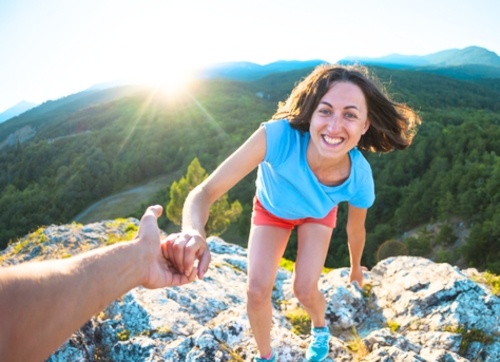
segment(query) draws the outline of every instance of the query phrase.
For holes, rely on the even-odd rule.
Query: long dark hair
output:
[[[375,77],[371,75],[366,67],[360,66],[344,66],[324,64],[317,67],[305,78],[295,86],[287,100],[278,104],[278,109],[271,119],[282,119],[287,118],[293,127],[302,131],[309,131],[310,120],[321,99],[335,82],[349,82],[358,86],[362,91],[366,100],[370,125],[368,130],[359,140],[358,149],[375,152],[388,152],[396,149],[401,150],[407,148],[411,143],[421,122],[420,117],[409,107],[403,104],[394,102],[387,94],[384,88],[379,83]]]

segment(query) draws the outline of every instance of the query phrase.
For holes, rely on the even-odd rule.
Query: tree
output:
[[[198,158],[194,158],[188,167],[186,175],[182,177],[179,181],[174,181],[171,186],[170,191],[170,200],[166,207],[166,214],[167,218],[177,225],[181,225],[182,221],[182,209],[189,192],[207,178],[208,174],[200,164]],[[242,207],[238,199],[232,203],[229,202],[227,194],[223,194],[211,207],[208,221],[206,227],[207,235],[220,235],[227,229],[230,224],[238,219],[242,211]]]

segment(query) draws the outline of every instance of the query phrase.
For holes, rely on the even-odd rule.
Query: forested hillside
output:
[[[0,241],[3,248],[9,240],[17,237],[38,226],[52,223],[67,222],[91,203],[131,185],[141,184],[154,177],[184,168],[196,155],[206,169],[212,169],[221,160],[271,113],[274,107],[270,102],[257,97],[245,84],[214,80],[195,85],[190,89],[176,96],[153,89],[128,87],[75,95],[56,101],[49,102],[2,125],[0,135],[5,138],[19,127],[32,127],[37,134],[31,140],[0,150],[0,187],[1,191],[0,204]]]
[[[161,175],[185,170],[194,157],[198,157],[202,166],[210,172],[265,120],[273,114],[278,101],[284,99],[295,83],[309,73],[310,69],[273,74],[255,81],[204,80],[190,86],[176,96],[152,89],[137,87],[124,87],[75,95],[47,103],[0,125],[0,144],[21,127],[29,127],[34,135],[30,140],[0,149],[0,248],[41,225],[70,222],[77,214],[94,202],[130,186],[138,185]],[[369,214],[367,225],[368,237],[364,263],[369,266],[374,265],[381,245],[386,241],[399,238],[405,252],[415,255],[432,255],[440,261],[454,262],[460,260],[469,265],[500,273],[500,211],[500,159],[498,154],[500,149],[500,80],[463,81],[423,72],[372,68],[395,97],[419,110],[423,123],[412,147],[405,151],[379,155],[366,155],[372,165],[376,181],[377,199]],[[253,186],[253,173],[230,193],[230,198],[239,200],[245,209],[236,228],[243,240],[247,232]],[[345,214],[342,208],[327,262],[328,267],[348,266],[347,246],[343,229]],[[452,226],[459,222],[470,230],[467,242],[457,246]],[[421,226],[440,222],[440,234],[432,236]],[[155,201],[166,204],[169,185],[165,185],[165,190]],[[286,256],[294,258],[293,239]],[[406,238],[401,235],[416,228],[417,232]],[[136,217],[140,215],[143,205],[138,205]]]

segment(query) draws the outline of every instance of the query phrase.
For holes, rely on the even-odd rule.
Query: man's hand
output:
[[[169,252],[169,257],[176,269],[180,272],[185,274],[187,278],[192,278],[197,275],[199,279],[202,279],[208,269],[209,264],[211,259],[211,255],[205,239],[202,235],[196,232],[182,232],[180,233],[170,234],[166,240],[166,248]],[[197,265],[194,264],[197,259],[198,261]]]
[[[143,286],[150,289],[163,287],[183,285],[193,281],[196,277],[196,273],[186,273],[184,269],[180,270],[175,263],[174,256],[166,240],[160,242],[160,231],[157,224],[157,218],[162,214],[163,208],[158,205],[148,208],[141,219],[138,232],[137,241],[146,254],[146,263],[147,273]],[[198,256],[197,249],[189,248],[185,250],[176,249],[177,253],[184,252],[187,259],[194,261]]]
[[[138,234],[134,240],[128,243],[119,243],[85,252],[67,259],[24,263],[0,269],[0,361],[43,361],[76,330],[90,318],[114,300],[130,290],[141,285],[147,288],[159,288],[171,286],[177,286],[191,282],[196,278],[197,272],[187,273],[176,265],[179,253],[192,264],[198,259],[198,274],[202,276],[208,267],[210,256],[206,243],[201,239],[194,243],[181,244],[172,249],[166,241],[161,242],[157,219],[162,214],[163,208],[157,205],[148,208],[141,219]],[[31,331],[44,330],[33,338],[29,338]]]

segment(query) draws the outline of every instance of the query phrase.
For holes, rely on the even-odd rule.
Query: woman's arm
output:
[[[361,266],[361,260],[364,248],[366,236],[365,223],[367,212],[367,208],[358,208],[349,204],[348,209],[348,217],[346,230],[347,232],[351,268],[350,277],[350,282],[357,282],[358,286],[362,288],[363,280],[363,270],[367,269]]]
[[[200,260],[198,267],[198,277],[202,278],[208,267],[210,260],[210,254],[205,239],[205,226],[208,220],[210,207],[215,201],[228,191],[259,165],[265,157],[266,149],[266,133],[264,127],[260,127],[233,153],[221,164],[216,168],[210,176],[190,192],[183,207],[182,232],[168,237],[168,241],[174,254],[174,264],[177,269],[190,275],[194,266],[195,259],[192,253],[187,254],[191,247],[198,249],[201,254],[195,256]]]

